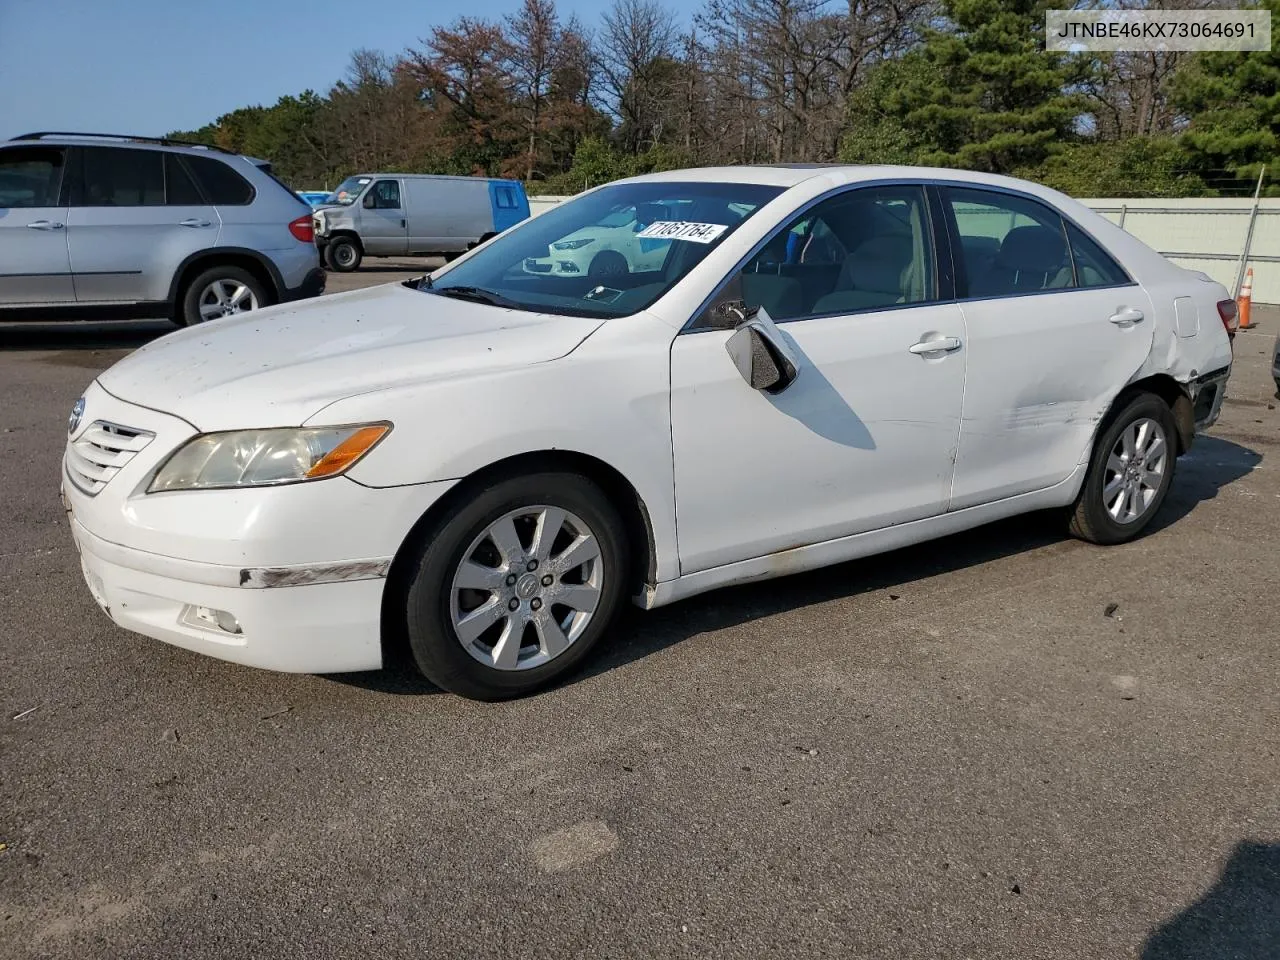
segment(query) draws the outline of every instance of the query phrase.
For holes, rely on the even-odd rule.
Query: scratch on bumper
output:
[[[317,564],[248,568],[241,569],[239,575],[239,586],[249,588],[273,588],[382,578],[387,576],[391,563],[391,558]]]

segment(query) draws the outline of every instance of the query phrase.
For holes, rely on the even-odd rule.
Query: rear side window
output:
[[[165,204],[164,154],[157,151],[110,147],[84,147],[80,149],[81,173],[78,189],[73,191],[72,204],[76,206],[95,207],[122,207],[159,206]]]
[[[166,198],[167,205],[183,206],[196,205],[204,205],[204,201],[178,155],[171,153],[164,154]]]
[[[496,190],[497,207],[501,209],[515,209],[517,205],[515,199],[514,192],[511,187],[505,186],[498,186]]]
[[[1076,273],[1076,282],[1079,287],[1091,287],[1121,285],[1132,282],[1124,270],[1094,241],[1072,223],[1067,222],[1067,234]]]
[[[254,197],[254,190],[251,184],[228,164],[215,158],[193,154],[184,154],[183,161],[191,171],[208,202],[218,206],[248,205]]]
[[[1043,204],[1022,196],[969,188],[945,188],[945,195],[952,211],[960,242],[959,254],[969,297],[996,297],[1072,288],[1073,272],[1061,215]]]
[[[15,208],[51,207],[59,205],[59,196],[63,178],[65,155],[63,149],[39,147],[0,150],[0,209]]]

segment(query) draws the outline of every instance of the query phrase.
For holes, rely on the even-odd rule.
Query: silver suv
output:
[[[322,294],[326,278],[313,240],[311,208],[271,174],[270,164],[211,147],[159,139],[110,135],[39,132],[0,142],[0,320],[25,319],[170,318],[180,324],[193,324],[274,303]]]

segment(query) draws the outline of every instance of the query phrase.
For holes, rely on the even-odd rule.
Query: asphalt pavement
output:
[[[1102,549],[1067,538],[1049,518],[1025,518],[811,574],[715,592],[652,613],[630,611],[584,672],[558,688],[519,702],[488,706],[439,693],[407,672],[324,677],[271,674],[200,657],[118,629],[92,603],[56,495],[68,408],[97,371],[170,327],[162,323],[0,325],[0,955],[9,958],[637,957],[1103,958],[1260,960],[1280,956],[1280,590],[1280,414],[1265,359],[1280,324],[1280,309],[1255,308],[1257,329],[1240,334],[1222,421],[1179,462],[1174,488],[1151,534],[1130,545]],[[418,264],[330,276],[330,290],[415,275]]]

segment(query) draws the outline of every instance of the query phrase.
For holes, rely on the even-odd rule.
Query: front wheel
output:
[[[329,241],[325,249],[325,262],[331,269],[341,272],[351,272],[358,268],[362,260],[362,252],[358,243],[350,237],[338,237]]]
[[[1176,427],[1170,409],[1162,398],[1143,392],[1130,400],[1111,421],[1098,438],[1083,486],[1073,507],[1070,522],[1070,531],[1080,538],[1099,544],[1118,544],[1136,538],[1150,522],[1167,496],[1173,480],[1177,451]]]
[[[627,573],[626,531],[618,513],[600,488],[588,478],[574,473],[542,473],[510,478],[482,489],[422,539],[406,592],[406,623],[410,647],[421,672],[437,686],[465,697],[491,701],[526,695],[566,674],[583,660],[607,629],[623,597]]]

